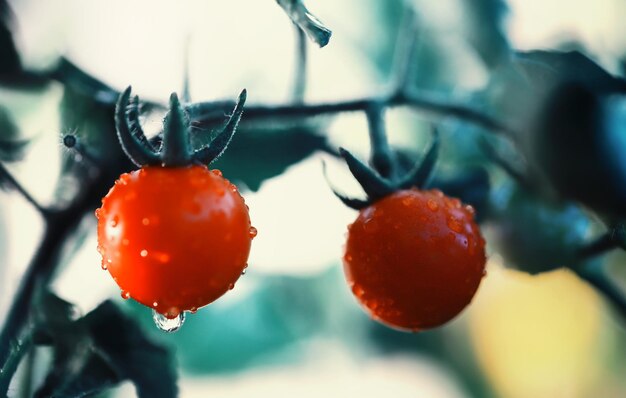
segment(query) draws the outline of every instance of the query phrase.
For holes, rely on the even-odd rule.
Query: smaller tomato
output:
[[[443,324],[455,317],[470,303],[485,273],[485,242],[474,220],[474,210],[469,206],[465,206],[457,199],[451,198],[436,190],[426,191],[412,189],[397,191],[377,201],[360,211],[358,218],[348,229],[348,236],[344,258],[344,271],[352,291],[365,310],[375,319],[391,327],[402,330],[415,331],[432,328]]]
[[[251,227],[247,207],[234,185],[224,178],[218,170],[209,171],[207,167],[197,165],[186,167],[168,167],[148,166],[121,176],[102,201],[102,207],[97,210],[99,251],[102,255],[103,268],[107,269],[121,289],[123,298],[132,298],[169,318],[175,318],[184,311],[194,312],[198,308],[211,303],[232,288],[246,267],[252,239],[257,231]]]

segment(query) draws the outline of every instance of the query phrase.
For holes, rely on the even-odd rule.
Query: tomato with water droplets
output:
[[[474,220],[474,210],[469,206],[465,206],[457,199],[447,197],[437,190],[425,191],[410,189],[396,192],[361,210],[357,219],[349,228],[344,260],[344,269],[347,280],[355,296],[372,318],[391,327],[402,330],[417,331],[440,326],[458,315],[471,301],[485,272],[485,243]]]
[[[96,211],[98,222],[98,249],[102,256],[102,267],[108,270],[122,291],[123,298],[132,298],[171,319],[186,311],[194,312],[199,308],[212,302],[231,289],[246,267],[252,239],[257,231],[251,226],[247,208],[237,189],[216,170],[211,171],[204,166],[195,166],[171,168],[150,166],[122,175],[103,199],[101,208]]]

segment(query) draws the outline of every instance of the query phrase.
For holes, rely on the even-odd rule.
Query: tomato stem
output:
[[[368,123],[371,149],[370,163],[377,172],[383,177],[392,180],[396,180],[397,174],[396,159],[389,145],[385,127],[384,115],[385,109],[381,104],[373,104],[365,111]]]
[[[0,183],[5,183],[10,186],[14,189],[45,218],[49,215],[49,210],[40,205],[32,196],[14,177],[5,167],[1,162],[0,165]]]
[[[162,165],[166,167],[179,167],[186,166],[191,164],[191,149],[189,131],[190,122],[185,110],[182,107],[176,93],[172,93],[170,97],[169,107],[169,111],[164,121],[163,139],[161,153],[160,152]]]
[[[306,92],[307,74],[307,42],[305,33],[298,25],[294,24],[294,28],[296,40],[296,49],[295,68],[292,98],[294,103],[300,104],[304,102],[305,92]]]

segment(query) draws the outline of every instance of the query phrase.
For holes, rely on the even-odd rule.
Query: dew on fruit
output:
[[[428,199],[427,203],[427,207],[432,211],[435,212],[438,210],[439,206],[433,199]]]
[[[466,205],[465,208],[466,211],[472,215],[475,215],[475,209],[470,205]]]
[[[147,257],[148,253],[149,252],[145,249],[143,249],[142,251],[141,249],[140,256],[143,257]]]
[[[146,217],[145,216],[142,220],[142,224],[145,226],[148,226],[150,223],[150,219]]]
[[[129,240],[126,238],[125,237],[122,241],[122,245],[127,246],[129,245]]]
[[[358,284],[354,284],[352,287],[352,291],[354,295],[360,298],[364,295],[365,292],[364,291]]]
[[[108,269],[108,265],[103,261],[101,265],[102,270],[106,270],[105,271]]]
[[[119,218],[118,216],[114,216],[110,222],[111,227],[117,227],[117,226],[119,222]]]
[[[125,300],[129,299],[131,297],[130,292],[122,290],[121,293],[121,297]]]
[[[252,226],[251,226],[249,230],[249,234],[250,238],[254,238],[256,237],[258,232],[256,228]]]
[[[463,226],[461,222],[457,219],[453,217],[450,217],[448,220],[447,224],[449,228],[458,233],[461,233],[463,230]]]
[[[178,315],[173,318],[169,318],[153,309],[153,319],[157,328],[165,332],[170,333],[175,332],[180,329],[183,324],[185,320],[185,316],[184,312],[180,312]]]
[[[215,175],[219,177],[222,177],[223,176],[222,172],[218,169],[214,169],[210,171]]]
[[[234,287],[235,286],[234,283],[230,283],[228,287],[229,290],[232,290]]]
[[[152,303],[152,306],[155,308],[159,307],[157,306],[159,305],[157,301],[156,301]]]
[[[197,311],[198,310],[197,307],[191,307],[189,311],[190,313],[195,314]]]

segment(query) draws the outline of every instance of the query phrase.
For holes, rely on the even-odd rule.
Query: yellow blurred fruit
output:
[[[605,308],[602,301],[592,288],[587,285],[571,272],[566,270],[558,270],[533,276],[494,264],[482,285],[469,314],[469,325],[472,344],[479,361],[497,393],[500,397],[529,398],[587,397],[597,385],[602,374],[602,365],[612,341],[610,331],[603,321]]]

